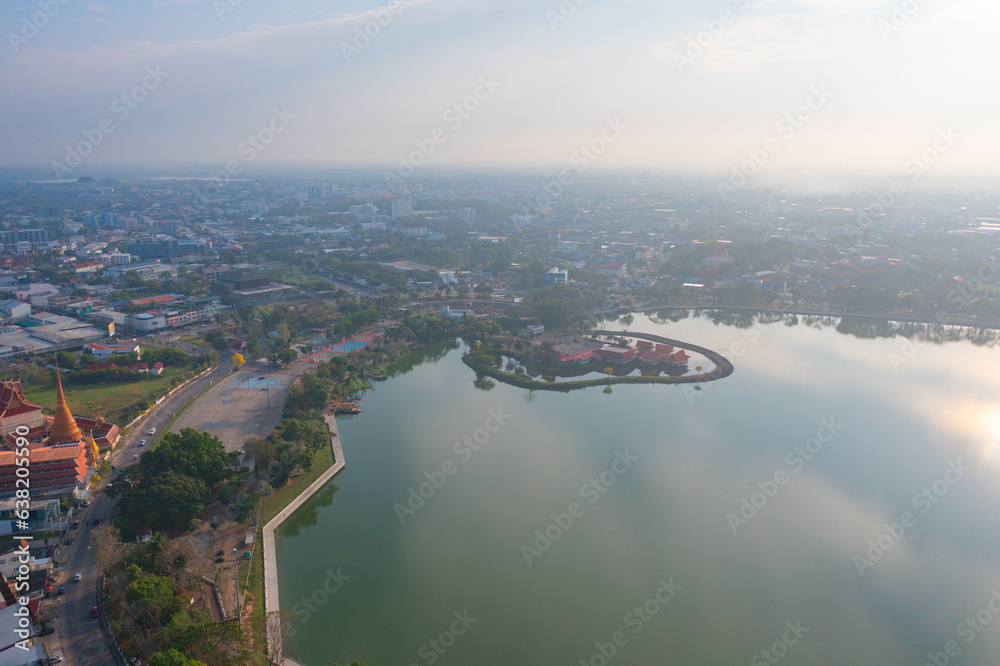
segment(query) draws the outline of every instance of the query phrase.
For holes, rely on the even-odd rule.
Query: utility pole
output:
[[[237,550],[234,546],[232,550],[234,562],[234,577],[236,582],[237,598],[237,615],[240,632],[242,632],[241,610],[239,586],[239,575],[237,559]]]

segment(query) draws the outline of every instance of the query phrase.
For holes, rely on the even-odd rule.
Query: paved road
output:
[[[66,594],[54,598],[56,608],[55,635],[61,643],[65,663],[80,666],[109,666],[115,663],[100,631],[98,620],[90,617],[91,608],[96,604],[97,572],[93,565],[93,552],[90,547],[90,533],[93,528],[92,521],[98,517],[104,524],[111,520],[115,502],[101,490],[95,494],[90,506],[79,515],[80,527],[67,534],[75,539],[75,544],[64,548],[59,558],[59,583],[66,581]],[[226,375],[231,369],[227,359],[220,359],[221,363],[214,371],[188,385],[157,406],[143,423],[137,425],[134,432],[121,440],[112,458],[117,473],[134,463],[134,458],[144,450],[138,443],[144,439],[151,444],[153,438],[147,434],[151,427],[161,432],[172,415],[206,386]],[[81,583],[72,582],[73,575],[79,571],[82,575]]]

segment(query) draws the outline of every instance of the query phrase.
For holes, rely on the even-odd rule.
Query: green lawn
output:
[[[251,569],[249,583],[254,602],[250,621],[253,638],[253,646],[254,664],[265,664],[264,649],[266,638],[266,624],[263,603],[263,584],[262,527],[333,465],[332,447],[328,445],[321,448],[314,456],[311,470],[303,475],[293,478],[283,487],[270,493],[263,498],[262,506],[264,518],[257,531],[257,543],[261,546],[255,549],[253,558],[250,563]]]
[[[183,367],[169,367],[158,377],[150,377],[139,381],[110,384],[90,384],[74,385],[68,379],[64,380],[63,386],[67,402],[73,415],[92,418],[96,417],[99,411],[103,419],[123,425],[128,422],[131,407],[133,417],[138,414],[136,404],[148,399],[154,400],[165,394],[171,387],[194,375],[196,371]],[[56,403],[56,389],[54,383],[38,384],[26,379],[22,378],[22,386],[27,399],[42,406],[47,414],[53,414]]]
[[[333,465],[333,455],[331,445],[325,445],[314,456],[311,470],[297,477],[292,478],[285,486],[270,493],[264,497],[264,520],[265,524],[290,503]]]

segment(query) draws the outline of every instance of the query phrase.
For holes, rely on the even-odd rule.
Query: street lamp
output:
[[[240,631],[242,631],[241,612],[239,585],[239,574],[237,560],[237,548],[233,546],[232,550],[234,562],[234,577],[236,581],[237,601],[237,615]]]

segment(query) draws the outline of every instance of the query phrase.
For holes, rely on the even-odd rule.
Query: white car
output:
[[[156,428],[154,427],[148,431],[148,435],[151,436],[155,434],[156,432]]]
[[[76,573],[74,576],[74,580],[75,582],[79,582],[82,578],[82,574],[80,573]]]

